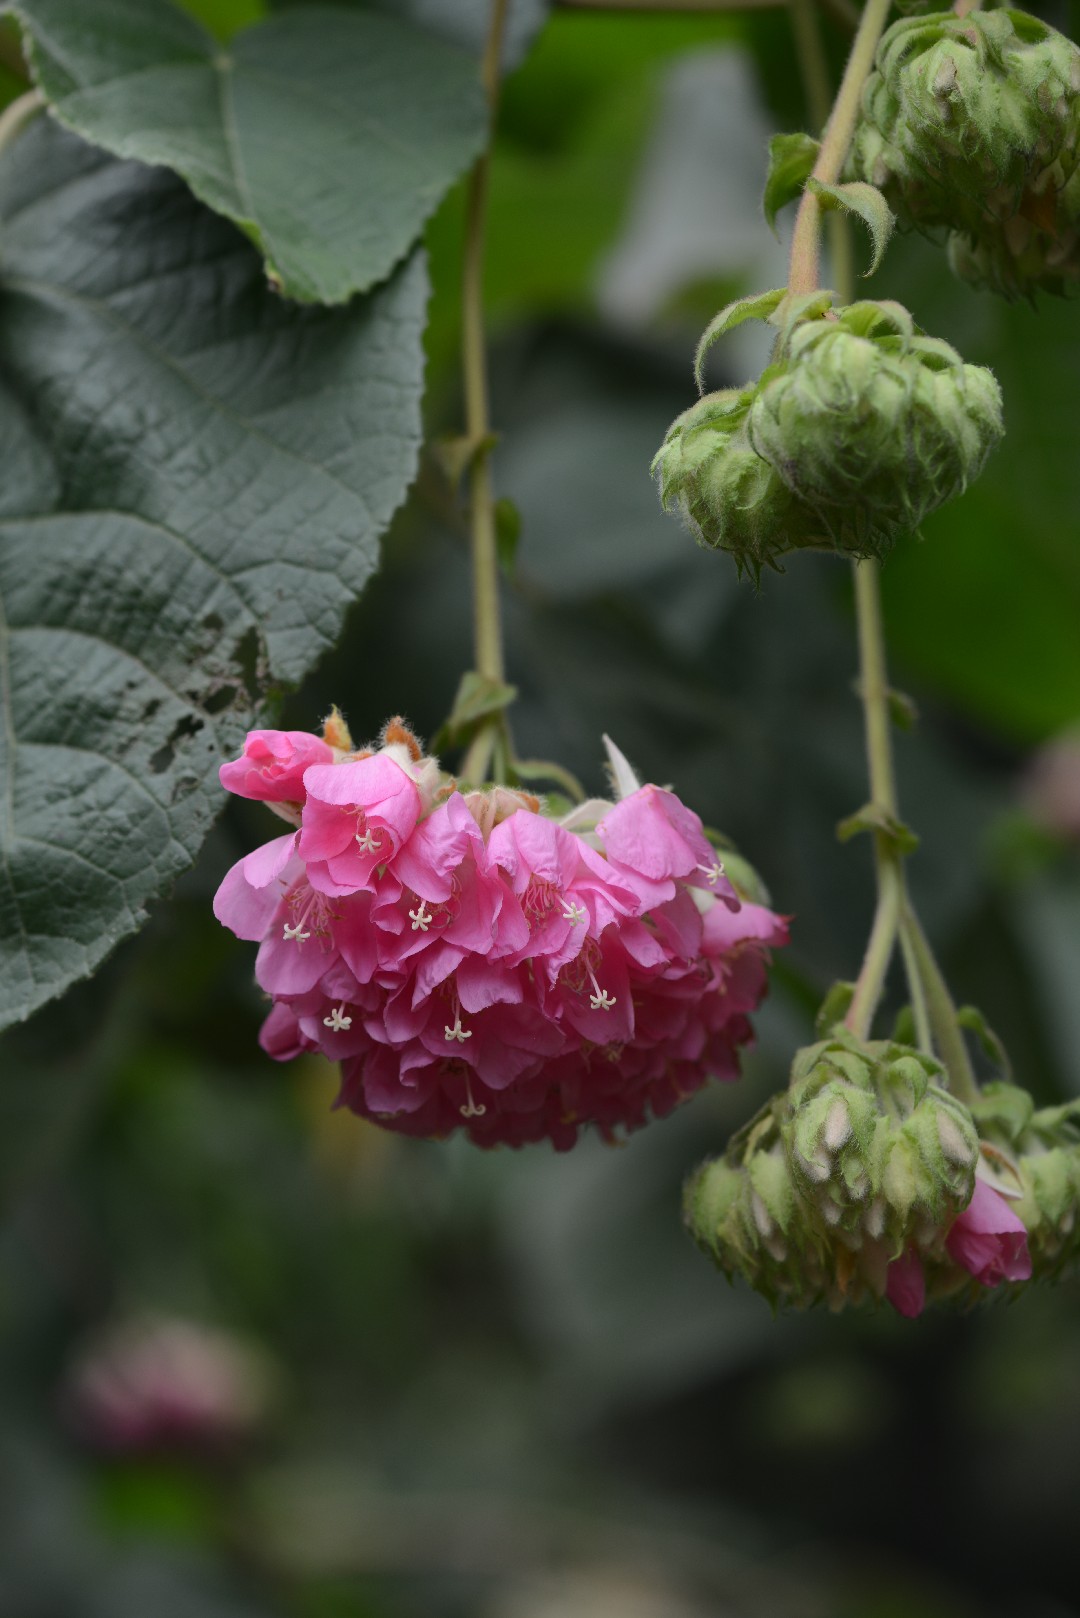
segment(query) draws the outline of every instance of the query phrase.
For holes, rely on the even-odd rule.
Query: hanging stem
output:
[[[899,935],[915,1028],[916,1040],[919,1049],[927,1055],[934,1055],[934,1046],[926,996],[918,968],[918,959],[905,923],[905,913],[902,907]]]
[[[823,131],[830,117],[832,94],[829,71],[818,23],[815,0],[788,0],[796,50],[811,123],[817,134]],[[833,282],[837,288],[851,288],[854,280],[854,265],[849,224],[840,212],[833,210],[826,215],[825,226],[827,230]]]
[[[823,183],[834,184],[840,176],[855,128],[863,85],[871,69],[876,48],[888,16],[892,0],[867,0],[841,83],[823,134],[821,147],[811,176]],[[803,194],[797,214],[792,242],[788,287],[792,295],[813,292],[819,287],[821,210],[818,198],[807,189]]]
[[[890,0],[867,0],[837,96],[830,110],[827,69],[811,0],[790,0],[794,32],[811,117],[825,128],[813,177],[825,183],[834,183],[841,174],[857,120],[861,95],[890,7]],[[892,820],[899,819],[892,753],[888,687],[877,563],[862,560],[853,564],[866,744],[872,803]],[[887,832],[874,833],[877,900],[869,940],[845,1023],[858,1037],[868,1036],[890,967],[907,898],[902,859]],[[812,191],[803,192],[792,241],[789,281],[790,293],[812,292],[819,286],[822,210]],[[847,231],[837,215],[830,215],[830,227],[839,226],[832,240],[832,269],[841,303],[853,297],[853,268]],[[920,1044],[929,1049],[930,1023],[914,950],[906,942],[903,947]]]
[[[899,819],[892,753],[887,680],[877,563],[862,561],[854,564],[854,575],[860,658],[860,689],[863,706],[871,802],[894,820]],[[857,981],[855,995],[846,1020],[851,1030],[863,1038],[869,1031],[892,957],[905,892],[902,865],[893,840],[884,832],[874,832],[877,905],[866,956]]]
[[[919,978],[925,990],[928,1016],[939,1054],[948,1071],[951,1091],[961,1100],[969,1104],[980,1099],[981,1092],[977,1083],[955,1007],[943,975],[911,903],[905,903],[902,920],[903,934],[914,957]]]
[[[463,358],[466,434],[472,448],[469,476],[475,667],[478,673],[494,681],[503,681],[504,669],[499,605],[495,507],[490,461],[490,428],[483,312],[483,262],[491,151],[490,142],[472,169],[467,192],[463,277]],[[509,0],[493,0],[490,25],[482,66],[482,76],[493,131],[498,100],[501,52]]]

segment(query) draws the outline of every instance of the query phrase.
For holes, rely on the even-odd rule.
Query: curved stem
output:
[[[878,568],[875,562],[861,561],[853,564],[860,657],[860,689],[863,706],[871,802],[893,819],[899,818],[892,752]],[[855,997],[846,1020],[853,1032],[863,1037],[868,1032],[882,992],[896,940],[901,908],[905,897],[901,859],[892,840],[885,832],[874,832],[875,862],[878,901],[867,953],[857,981]]]
[[[903,912],[902,927],[915,961],[920,980],[925,989],[927,1012],[940,1057],[948,1071],[952,1092],[965,1103],[977,1101],[981,1094],[968,1053],[953,1001],[942,973],[913,908],[907,903]]]
[[[903,899],[902,873],[894,863],[879,867],[877,905],[864,959],[855,986],[855,992],[845,1020],[845,1024],[859,1039],[868,1037],[881,996],[895,947]]]
[[[475,661],[476,672],[496,682],[504,679],[504,669],[498,593],[499,586],[494,495],[490,463],[490,429],[483,315],[483,260],[490,164],[490,143],[474,166],[468,184],[463,274],[463,357],[466,433],[473,450],[469,474]],[[498,97],[499,71],[508,0],[493,0],[490,26],[481,70],[493,129]]]
[[[823,134],[821,146],[812,177],[826,184],[834,184],[841,174],[857,121],[862,88],[872,66],[876,48],[888,16],[892,0],[867,0],[840,86]],[[819,287],[819,267],[821,210],[818,198],[807,189],[803,194],[797,214],[792,242],[788,287],[792,295],[813,292]]]
[[[28,122],[40,112],[45,105],[45,100],[40,91],[33,89],[19,96],[6,107],[0,117],[0,153],[20,135]]]
[[[919,970],[918,960],[905,919],[907,904],[906,889],[905,885],[905,905],[901,912],[899,936],[914,1023],[917,1047],[931,1057],[934,1053],[933,1036],[926,995]]]

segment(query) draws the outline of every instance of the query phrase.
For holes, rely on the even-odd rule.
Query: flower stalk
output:
[[[479,674],[499,683],[505,678],[498,594],[499,589],[495,507],[490,458],[490,426],[484,328],[483,295],[484,245],[491,162],[491,137],[487,146],[474,165],[468,185],[464,251],[462,307],[463,321],[463,360],[466,436],[472,448],[469,482],[475,668]],[[509,0],[492,0],[491,20],[482,65],[482,77],[489,108],[489,128],[493,132],[498,101],[501,53]]]
[[[871,70],[877,45],[887,20],[892,0],[867,0],[838,92],[822,136],[821,147],[811,177],[823,184],[833,185],[839,179],[851,142],[858,117],[862,87]],[[821,205],[817,195],[808,188],[803,194],[797,214],[792,241],[788,288],[792,296],[815,291],[820,284]]]

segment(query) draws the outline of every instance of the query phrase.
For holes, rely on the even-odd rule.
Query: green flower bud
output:
[[[807,1308],[822,1301],[841,1308],[852,1290],[861,1298],[864,1285],[856,1275],[857,1257],[846,1250],[834,1251],[798,1192],[781,1141],[778,1119],[784,1100],[778,1096],[732,1141],[722,1159],[705,1162],[688,1180],[684,1194],[684,1219],[697,1244],[732,1281],[738,1274],[776,1307]]]
[[[1019,11],[997,10],[956,15],[953,11],[902,20],[885,32],[862,96],[862,118],[853,143],[849,174],[879,186],[901,219],[930,233],[954,232],[953,264],[965,277],[1013,295],[1040,287],[1059,292],[1080,275],[1077,233],[1080,205],[1074,182],[1080,158],[1080,48],[1036,18]]]
[[[1010,1192],[1022,1194],[1011,1204],[1026,1226],[1034,1275],[1046,1279],[1057,1279],[1064,1273],[1074,1271],[1080,1258],[1080,1103],[1033,1111],[1029,1103],[1028,1115],[1020,1129],[1013,1128],[1009,1148],[996,1153]],[[998,1118],[982,1126],[991,1139],[1003,1137],[1002,1120]],[[1007,1092],[1013,1087],[995,1086],[999,1092]]]
[[[943,1088],[944,1070],[934,1059],[900,1044],[884,1041],[862,1042],[840,1027],[828,1039],[797,1053],[781,1130],[795,1183],[823,1221],[854,1246],[882,1242],[894,1257],[908,1242],[948,1223],[970,1200],[979,1153],[978,1138],[969,1111]]]
[[[899,305],[866,301],[794,325],[781,361],[764,373],[748,417],[749,440],[803,504],[816,511],[832,536],[834,547],[854,555],[882,556],[901,532],[914,530],[926,515],[957,494],[975,477],[1003,431],[1000,390],[990,370],[965,363],[950,345],[917,332],[909,315]]]
[[[757,582],[763,566],[776,566],[776,558],[792,549],[830,545],[819,519],[797,501],[778,474],[751,447],[745,425],[756,392],[753,386],[707,395],[674,421],[652,465],[665,509],[678,511],[703,544],[731,552],[741,573],[746,572]]]
[[[799,548],[827,549],[855,556],[882,556],[900,533],[915,528],[925,515],[965,488],[1003,432],[1000,388],[988,369],[965,364],[948,344],[922,334],[901,305],[864,301],[826,313],[832,294],[819,293],[799,304],[781,304],[771,318],[784,329],[779,356],[754,385],[707,395],[674,422],[653,462],[665,508],[678,510],[702,542],[731,552],[739,568],[757,580],[764,566],[778,566],[781,555]]]

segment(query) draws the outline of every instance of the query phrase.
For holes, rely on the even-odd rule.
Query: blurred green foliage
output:
[[[788,128],[801,117],[782,21],[558,15],[508,85],[493,181],[489,258],[498,485],[523,520],[505,610],[520,750],[555,758],[599,788],[599,733],[606,729],[650,778],[668,781],[754,860],[795,927],[746,1075],[612,1151],[590,1141],[565,1157],[403,1141],[330,1110],[334,1075],[314,1059],[280,1069],[259,1055],[251,951],[215,927],[208,902],[228,863],[272,830],[260,806],[234,802],[177,894],[102,972],[0,1044],[0,1298],[3,1428],[0,1497],[1,1618],[593,1618],[1060,1618],[1076,1611],[1075,1504],[1080,1483],[1080,1300],[1069,1286],[969,1317],[772,1318],[762,1301],[724,1286],[679,1231],[680,1179],[781,1079],[824,987],[857,966],[870,913],[869,849],[835,845],[833,825],[865,798],[848,577],[827,559],[798,558],[757,597],[659,513],[646,466],[670,418],[690,401],[694,319],[676,297],[634,320],[613,315],[604,283],[665,114],[664,85],[689,54],[734,50]],[[1032,744],[1079,716],[1075,305],[1005,308],[960,289],[922,243],[894,245],[872,294],[904,297],[924,325],[999,373],[1007,398],[1008,441],[980,483],[890,561],[884,584],[897,683],[917,699],[922,723],[898,742],[903,810],[923,836],[911,881],[961,998],[984,1005],[1025,1080],[1044,1098],[1080,1092],[1080,855],[1018,829],[1017,784]],[[258,1436],[228,1456],[103,1460],[76,1438],[59,1390],[85,1336],[105,1320],[150,1308],[227,1325],[263,1343],[278,1369],[279,1395]],[[429,736],[444,717],[471,652],[463,517],[430,456],[341,647],[287,703],[285,722],[309,727],[337,700],[360,735],[402,710]],[[428,415],[432,434],[459,430],[456,302],[461,196],[434,219]],[[254,15],[248,0],[188,0],[223,38]],[[753,276],[718,253],[693,295]]]

